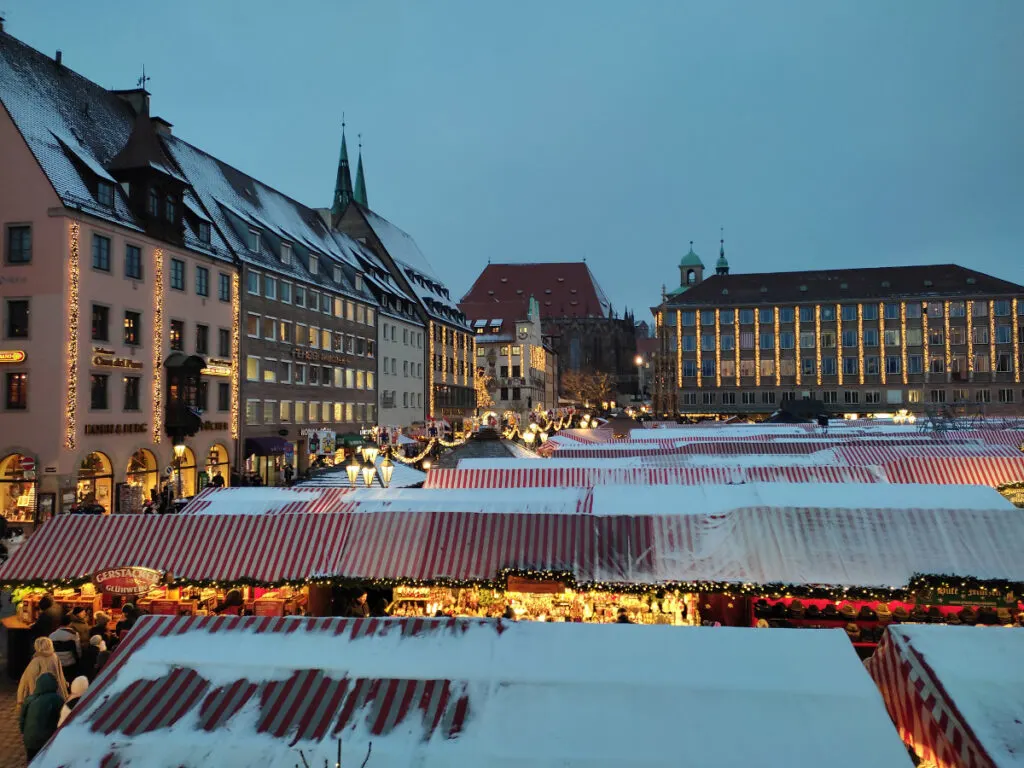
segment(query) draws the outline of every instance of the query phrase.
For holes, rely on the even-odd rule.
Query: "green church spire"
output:
[[[353,192],[345,132],[345,124],[343,116],[342,129],[342,141],[333,202],[331,210],[333,217],[340,218],[348,204],[353,198]]]
[[[368,208],[368,204],[364,174],[362,154],[361,134],[359,136],[359,149],[356,180],[354,195],[353,199],[362,206]]]

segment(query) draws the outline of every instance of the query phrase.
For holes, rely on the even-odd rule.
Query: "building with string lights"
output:
[[[691,247],[679,262],[680,286],[670,292],[663,289],[661,302],[653,308],[658,342],[653,404],[657,413],[695,416],[766,415],[779,410],[787,400],[813,400],[833,414],[941,410],[968,403],[980,413],[1021,413],[1024,396],[1021,379],[1024,332],[1024,287],[957,265],[937,265],[742,274],[732,273],[722,243],[714,274],[705,278],[703,261]]]

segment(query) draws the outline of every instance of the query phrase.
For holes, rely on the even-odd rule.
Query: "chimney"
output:
[[[55,63],[56,63],[58,67],[62,65],[62,53],[61,49],[56,51],[55,59]]]
[[[4,18],[1,14],[0,17],[0,32],[4,32]]]
[[[160,117],[153,117],[151,121],[157,133],[163,135],[169,136],[172,135],[172,124]]]

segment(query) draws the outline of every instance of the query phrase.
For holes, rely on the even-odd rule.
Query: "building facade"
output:
[[[162,140],[170,125],[149,115],[149,97],[145,91],[110,92],[70,71],[65,66],[0,31],[0,167],[0,234],[3,248],[0,293],[3,315],[0,361],[3,407],[0,411],[0,512],[19,523],[67,509],[77,503],[97,504],[108,512],[138,511],[150,492],[168,480],[184,494],[193,493],[216,472],[227,478],[237,436],[237,392],[232,386],[235,361],[229,346],[218,349],[218,339],[234,327],[237,274],[225,244],[200,211],[193,191],[163,150]],[[165,363],[174,354],[199,356],[204,372],[189,399],[202,409],[200,432],[188,438],[178,459],[164,419],[171,394]]]
[[[663,414],[767,414],[778,410],[786,400],[814,400],[833,414],[939,410],[955,404],[974,403],[993,414],[1020,412],[1024,391],[1021,387],[1024,287],[955,265],[944,265],[758,274],[730,274],[722,253],[714,276],[703,278],[703,265],[691,250],[680,266],[681,285],[654,308],[659,349],[654,379],[654,408]]]

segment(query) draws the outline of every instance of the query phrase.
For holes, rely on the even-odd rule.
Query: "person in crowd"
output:
[[[138,610],[135,605],[131,603],[127,603],[122,607],[123,616],[122,620],[118,622],[115,628],[115,634],[119,642],[123,639],[124,635],[133,627],[138,618],[139,614]]]
[[[71,625],[71,614],[66,614],[63,618],[60,627],[50,635],[50,639],[63,669],[65,680],[70,680],[77,676],[82,653],[82,648],[78,633]]]
[[[112,633],[109,627],[110,617],[105,611],[97,611],[94,616],[94,623],[89,632],[89,636],[101,636],[106,641]]]
[[[358,618],[369,617],[370,615],[369,607],[367,601],[367,594],[365,591],[360,593],[353,603],[351,610],[351,615]]]
[[[284,476],[286,486],[291,486],[294,476],[294,469],[290,464],[286,464],[284,470]]]
[[[90,628],[87,619],[86,609],[80,605],[71,610],[70,617],[70,627],[79,634],[80,647],[84,649],[88,643],[90,635]]]
[[[509,620],[516,621],[516,615],[513,607],[510,603],[506,608],[502,616],[502,618]]]
[[[224,601],[215,609],[215,613],[219,615],[230,615],[239,616],[243,614],[244,602],[242,591],[238,589],[232,589],[226,593]]]
[[[218,488],[223,488],[225,485],[225,481],[222,474],[218,469],[215,473],[211,481],[211,486]]]
[[[20,713],[19,722],[28,761],[30,762],[57,730],[60,712],[65,697],[58,691],[58,682],[52,674],[44,673],[37,679],[33,693],[24,700]]]
[[[16,701],[19,712],[26,698],[33,693],[39,677],[44,674],[51,674],[57,682],[58,690],[63,696],[67,694],[68,686],[59,660],[56,655],[52,641],[47,637],[38,637],[34,643],[34,655],[20,678]]]
[[[106,642],[102,635],[93,635],[90,640],[83,653],[82,672],[90,681],[96,678],[108,659],[110,654],[107,648]]]
[[[89,684],[89,679],[84,676],[78,676],[72,681],[68,698],[64,700],[64,703],[61,709],[57,725],[59,727],[62,725],[88,688]]]
[[[617,612],[616,623],[627,624],[632,624],[633,622],[630,618],[627,611],[625,607],[620,607]]]
[[[39,602],[38,606],[40,614],[33,628],[35,636],[40,637],[47,637],[61,626],[61,621],[64,614],[64,609],[62,605],[55,603],[53,597],[48,593],[43,595]]]

